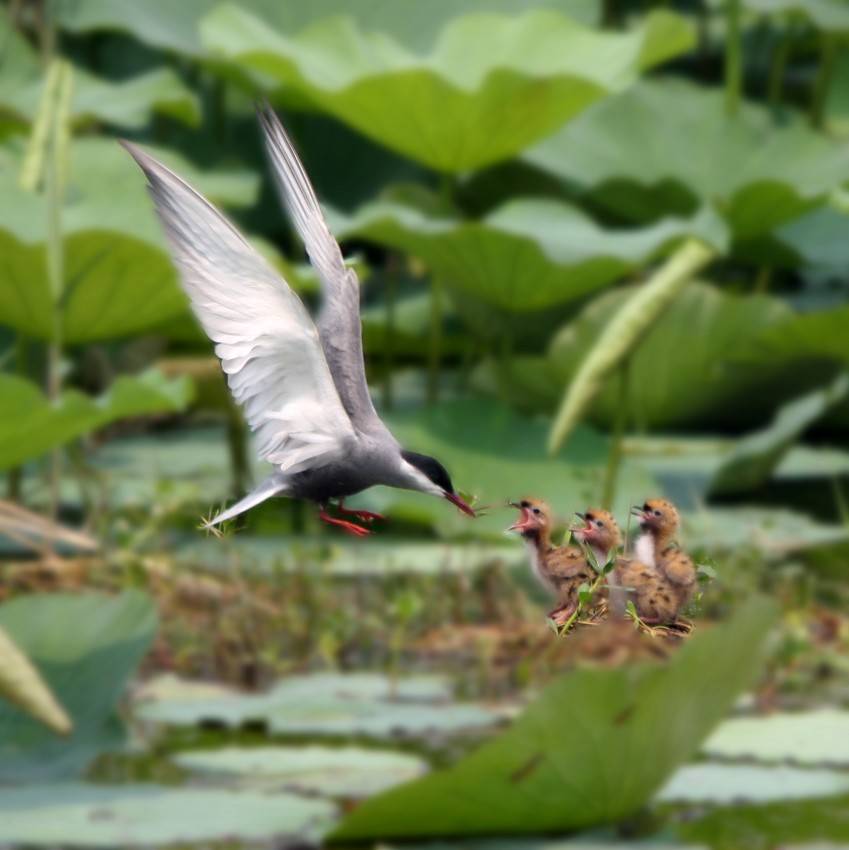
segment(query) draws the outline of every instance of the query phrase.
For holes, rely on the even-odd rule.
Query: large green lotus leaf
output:
[[[446,276],[447,280],[485,302],[509,311],[531,311],[578,299],[609,284],[654,259],[685,237],[696,236],[721,250],[725,243],[725,229],[720,219],[708,209],[690,219],[669,219],[645,228],[629,230],[610,230],[599,226],[578,209],[553,199],[518,199],[505,204],[479,221],[432,217],[413,207],[389,202],[370,204],[352,216],[330,215],[331,228],[340,239],[353,236],[372,240],[419,257],[434,271]]]
[[[268,693],[259,695],[233,694],[205,699],[184,694],[177,698],[137,704],[136,715],[146,721],[180,726],[193,725],[211,721],[234,727],[247,722],[267,724],[269,731],[276,734],[321,736],[362,735],[379,739],[400,736],[420,737],[432,734],[454,734],[470,729],[490,726],[502,719],[494,712],[472,703],[434,702],[433,682],[426,680],[424,694],[413,678],[409,687],[403,679],[398,682],[395,699],[389,699],[393,689],[384,677],[364,675],[313,681],[308,677],[283,680]]]
[[[153,640],[156,628],[156,608],[150,597],[136,591],[126,591],[112,598],[99,593],[42,595],[18,598],[0,606],[0,625],[36,666],[56,697],[71,717],[74,727],[70,736],[59,738],[41,724],[8,703],[0,702],[0,780],[15,782],[70,778],[80,773],[96,754],[123,744],[124,734],[115,709],[130,676]],[[0,822],[6,823],[5,813]]]
[[[690,28],[682,19],[665,12],[650,13],[641,28],[629,34],[597,33],[554,11],[532,7],[515,16],[483,12],[464,14],[447,21],[432,43],[413,48],[382,29],[368,29],[349,15],[335,15],[316,22],[294,36],[278,31],[264,19],[236,5],[222,5],[201,23],[202,40],[214,56],[261,77],[266,84],[294,89],[312,103],[384,145],[441,171],[458,172],[509,158],[578,114],[591,103],[631,84],[641,69],[687,50],[694,42]]]
[[[164,113],[189,123],[197,123],[200,119],[200,108],[197,96],[186,87],[178,75],[170,69],[160,68],[127,80],[116,82],[97,77],[82,69],[74,68],[70,116],[72,120],[92,119],[127,128],[141,128],[150,122],[152,112]],[[0,29],[3,33],[3,72],[0,76],[0,109],[28,122],[34,121],[42,94],[44,77],[42,65],[34,49],[11,25],[6,8],[0,8]]]
[[[825,201],[827,194],[849,176],[849,149],[812,130],[800,118],[776,127],[766,109],[746,103],[734,120],[726,116],[723,91],[703,88],[681,80],[641,82],[627,91],[598,105],[524,155],[526,160],[599,197],[603,203],[637,220],[679,209],[682,192],[692,206],[711,201],[728,222],[736,241],[766,235]]]
[[[735,351],[762,330],[792,315],[791,309],[778,299],[759,295],[743,296],[727,295],[707,284],[695,282],[687,286],[648,333],[631,358],[628,369],[629,397],[632,420],[644,426],[663,427],[703,421],[706,416],[720,413],[735,402],[745,400],[748,411],[774,408],[774,395],[761,390],[765,375],[776,374],[779,367],[747,370],[728,365]],[[549,357],[560,370],[562,386],[568,384],[582,358],[612,314],[629,295],[628,290],[618,290],[602,295],[594,301],[553,340]],[[591,407],[591,421],[613,422],[619,401],[617,381],[610,381]]]
[[[580,669],[555,681],[523,712],[508,731],[449,768],[364,802],[331,833],[331,841],[425,837],[434,835],[527,834],[566,831],[620,821],[648,802],[676,768],[693,756],[702,741],[759,669],[764,641],[776,615],[775,605],[760,598],[742,606],[732,620],[693,637],[666,665],[644,664],[624,669]]]
[[[191,400],[193,392],[190,380],[185,377],[168,380],[155,368],[137,376],[119,376],[104,396],[93,398],[75,390],[67,390],[54,402],[49,401],[34,383],[16,376],[0,373],[0,409],[14,412],[14,416],[5,416],[0,423],[0,470],[10,469],[108,424],[129,417],[152,413],[181,411]]]
[[[327,17],[343,14],[354,16],[365,31],[383,30],[412,49],[432,42],[448,21],[457,16],[458,8],[455,0],[430,0],[425,6],[417,0],[383,0],[353,4],[348,0],[312,0],[308,4],[296,0],[246,0],[239,5],[262,16],[282,32],[295,32]],[[202,18],[220,4],[220,0],[194,0],[177,3],[166,0],[147,0],[143,5],[133,0],[89,0],[85,3],[63,1],[55,4],[58,25],[75,32],[114,30],[127,32],[144,43],[200,57],[204,51],[199,36],[199,23]],[[529,9],[546,8],[557,10],[589,25],[596,23],[600,16],[600,0],[464,0],[463,9],[466,13],[482,11],[519,14]]]
[[[795,265],[809,268],[838,277],[842,275],[849,264],[849,213],[830,207],[823,207],[784,226],[775,233],[775,239],[785,265]]]
[[[743,345],[733,358],[740,363],[773,363],[784,364],[793,360],[825,360],[849,367],[849,342],[845,331],[849,325],[849,306],[784,317],[781,321],[763,328]]]
[[[61,315],[63,341],[73,343],[118,337],[146,330],[187,312],[187,302],[179,287],[163,235],[144,186],[144,176],[126,152],[111,139],[83,139],[71,145],[68,192],[61,212],[65,271]],[[50,338],[54,331],[52,300],[48,277],[46,252],[48,213],[45,197],[18,188],[11,167],[0,184],[5,202],[0,207],[0,315],[3,323],[41,338]],[[244,171],[205,176],[176,155],[166,153],[160,157],[213,200],[243,205],[252,201],[259,187],[255,175]],[[11,157],[11,166],[20,164]]]
[[[307,746],[303,747],[227,747],[212,751],[188,751],[177,754],[173,759],[178,765],[191,771],[207,773],[238,782],[240,787],[270,787],[348,799],[363,799],[417,777],[428,771],[428,764],[422,759],[405,753],[350,747]]]
[[[700,763],[681,768],[654,798],[656,802],[703,803],[718,805],[731,805],[746,802],[766,802],[823,797],[849,794],[849,773],[832,770],[817,770],[778,766]]]
[[[757,432],[747,435],[738,441],[733,451],[716,473],[711,484],[711,495],[737,494],[755,489],[763,485],[770,479],[775,468],[791,447],[806,430],[849,393],[849,376],[844,372],[828,387],[815,390],[782,406],[769,426]]]
[[[719,472],[735,454],[737,447],[736,439],[669,436],[658,435],[626,439],[624,447],[625,454],[636,464],[644,467],[661,485],[663,492],[685,509],[697,509],[705,502]],[[788,482],[820,477],[832,478],[836,475],[849,475],[849,452],[838,449],[794,445],[787,448],[770,470],[773,480]],[[775,436],[780,439],[780,429]]]
[[[9,845],[91,847],[207,846],[213,842],[240,843],[257,842],[283,845],[296,839],[309,843],[314,842],[333,820],[334,807],[326,801],[306,799],[289,794],[159,786],[151,784],[134,784],[111,787],[86,783],[0,789],[0,841]]]
[[[728,719],[707,739],[702,748],[708,755],[725,758],[752,758],[759,761],[790,761],[802,764],[819,765],[827,764],[849,765],[849,712],[836,709],[821,709],[814,711],[791,713],[778,713],[765,717],[744,717]]]

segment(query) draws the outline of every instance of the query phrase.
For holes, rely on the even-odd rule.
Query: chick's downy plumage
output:
[[[677,612],[674,592],[669,581],[639,559],[620,555],[616,557],[615,564],[608,576],[611,613],[618,615],[624,614],[627,600],[632,600],[638,615],[646,623],[659,623],[673,621]],[[610,551],[615,551],[621,544],[621,532],[613,516],[608,511],[592,511],[583,515],[587,525],[582,531],[583,540],[592,548],[600,567],[604,563]]]
[[[548,505],[540,499],[530,497],[507,504],[520,510],[520,518],[508,529],[520,534],[527,544],[531,566],[536,577],[559,603],[546,615],[562,622],[569,618],[578,606],[578,590],[582,584],[592,582],[596,575],[587,562],[584,552],[579,546],[556,546],[551,542],[552,514]]]
[[[675,615],[692,600],[697,587],[697,580],[695,566],[691,558],[678,547],[676,537],[680,524],[680,515],[674,504],[667,500],[656,498],[647,500],[643,505],[634,507],[631,512],[638,517],[642,532],[635,547],[637,555],[662,578],[668,583],[675,608]]]

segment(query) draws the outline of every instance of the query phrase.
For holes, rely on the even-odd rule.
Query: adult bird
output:
[[[148,154],[126,141],[121,142],[144,172],[176,266],[194,313],[214,344],[234,398],[243,406],[247,422],[256,436],[257,455],[277,468],[251,493],[206,524],[212,526],[235,517],[271,497],[287,496],[317,502],[321,519],[356,534],[367,534],[368,529],[326,512],[331,499],[338,502],[339,513],[369,521],[380,516],[363,511],[346,511],[341,500],[377,484],[427,493],[446,499],[473,517],[473,509],[455,492],[448,472],[435,458],[403,449],[376,414],[366,383],[359,310],[360,289],[356,273],[345,265],[340,248],[329,229],[307,175],[277,116],[266,102],[257,108],[260,124],[278,188],[322,283],[323,305],[315,325],[297,294],[221,213],[179,177]]]

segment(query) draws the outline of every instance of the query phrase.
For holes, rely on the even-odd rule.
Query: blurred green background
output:
[[[205,0],[11,0],[0,8],[0,548],[0,625],[34,663],[75,725],[62,741],[10,706],[0,729],[0,781],[30,783],[0,790],[0,843],[155,844],[325,836],[358,794],[336,787],[319,796],[348,802],[339,807],[257,789],[257,775],[269,771],[276,791],[293,783],[235,752],[329,735],[348,740],[406,730],[429,764],[448,765],[488,728],[555,680],[505,737],[545,723],[546,701],[575,700],[575,725],[556,731],[553,762],[576,750],[568,736],[589,722],[606,755],[583,755],[580,804],[563,807],[556,772],[538,779],[552,801],[491,820],[505,789],[490,789],[469,833],[546,833],[602,826],[588,841],[618,841],[612,824],[651,839],[727,847],[849,838],[841,817],[849,787],[848,752],[813,757],[806,771],[763,764],[804,759],[811,740],[776,755],[756,743],[775,739],[762,720],[747,747],[709,752],[762,759],[749,775],[706,761],[655,797],[748,684],[756,687],[740,711],[806,709],[810,734],[849,740],[840,706],[849,696],[847,602],[849,422],[849,3],[844,0],[465,0],[253,0],[239,4]],[[336,236],[361,277],[365,361],[377,408],[404,446],[439,457],[459,488],[489,508],[474,522],[427,497],[377,487],[350,502],[389,516],[371,539],[354,542],[318,525],[311,507],[283,500],[263,504],[220,539],[203,537],[197,523],[264,477],[208,341],[190,315],[138,169],[115,138],[142,144],[228,213],[313,309],[319,287],[274,192],[254,115],[259,97],[268,97],[297,146]],[[625,522],[628,505],[664,494],[682,508],[684,548],[719,572],[703,599],[698,622],[737,617],[695,636],[663,669],[669,683],[626,675],[620,665],[671,652],[630,632],[607,654],[589,639],[557,641],[541,619],[543,598],[530,579],[504,500],[532,494],[548,498],[561,516],[605,503]],[[651,726],[651,712],[620,741],[616,717],[599,710],[598,681],[556,675],[586,662],[612,691],[631,688],[637,705],[678,705],[679,738]],[[103,807],[126,832],[52,833],[32,811],[52,803],[55,781],[69,781],[63,816],[91,822]],[[353,694],[364,704],[359,719],[318,732],[278,713],[295,704],[311,719]],[[398,837],[377,806],[339,836]],[[129,678],[151,692],[130,713],[131,745],[115,707]],[[779,601],[777,626],[756,602],[741,615],[742,600],[757,591]],[[485,777],[536,764],[532,744],[523,763],[477,765]],[[439,837],[456,829],[427,819],[407,837]],[[623,769],[615,754],[649,740],[649,752]],[[672,699],[681,690],[716,694],[708,707]],[[321,671],[373,671],[345,686]],[[192,761],[191,747],[220,754],[227,765]],[[406,779],[426,764],[395,765],[375,767]],[[307,769],[339,774],[339,751]],[[223,771],[230,781],[197,780],[195,771]],[[436,810],[457,795],[429,788]],[[229,814],[192,832],[210,809]],[[367,776],[369,756],[350,756]],[[516,753],[522,743],[491,742]]]

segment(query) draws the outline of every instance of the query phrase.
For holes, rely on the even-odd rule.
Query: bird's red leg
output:
[[[577,606],[574,604],[567,603],[552,610],[546,615],[549,619],[553,619],[557,625],[563,625],[574,612]]]
[[[376,519],[382,520],[386,520],[386,517],[369,511],[351,510],[344,508],[340,499],[337,509],[339,514],[343,516],[354,516],[361,520],[368,522],[371,522]]]
[[[372,532],[368,529],[363,527],[339,518],[334,517],[330,515],[322,508],[319,513],[319,518],[323,521],[329,524],[338,526],[348,533],[358,536],[365,536]]]

